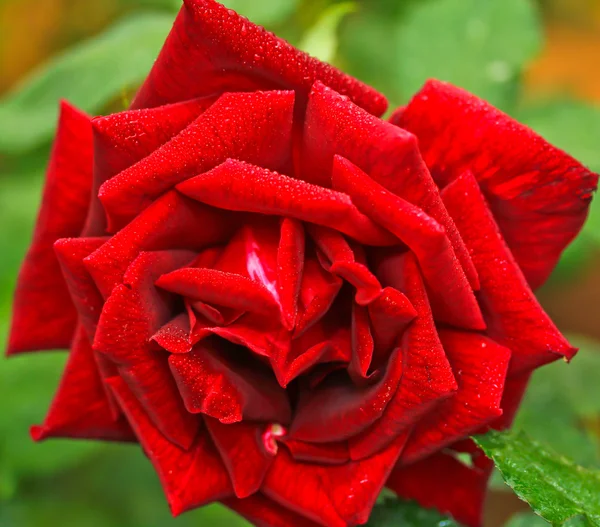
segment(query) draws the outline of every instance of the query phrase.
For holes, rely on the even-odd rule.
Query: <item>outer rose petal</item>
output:
[[[456,254],[472,287],[478,289],[477,275],[467,251],[453,222],[440,199],[439,191],[421,157],[416,138],[411,134],[372,116],[339,94],[317,82],[311,92],[305,120],[300,157],[300,176],[308,181],[327,187],[331,186],[331,171],[334,155],[340,155],[356,165],[387,190],[421,209],[439,223],[445,230]]]
[[[120,377],[110,378],[110,384],[137,437],[158,473],[172,512],[175,515],[211,502],[233,496],[233,491],[229,477],[217,451],[205,429],[200,431],[193,445],[187,450],[182,449],[169,441],[155,428],[138,401]]]
[[[67,103],[62,101],[57,133],[46,175],[46,182],[31,246],[20,271],[15,294],[12,323],[7,350],[8,354],[45,349],[68,348],[73,337],[77,316],[53,249],[54,242],[59,238],[78,236],[82,230],[88,208],[92,182],[92,130],[89,117]]]
[[[153,334],[171,318],[174,301],[172,296],[155,288],[153,284],[157,276],[192,260],[195,254],[185,251],[143,253],[130,265],[124,278],[124,283],[114,289],[104,306],[98,325],[94,342],[94,349],[108,357],[119,365],[119,372],[154,424],[165,437],[184,448],[188,448],[196,435],[199,421],[186,411],[168,366],[167,354],[159,349],[154,349],[155,344],[149,341]]]
[[[155,106],[200,96],[231,91],[280,88],[292,89],[298,92],[300,104],[304,105],[308,92],[315,81],[319,80],[349,97],[360,106],[377,115],[381,115],[387,107],[387,100],[373,89],[334,68],[311,57],[213,0],[186,0],[171,32],[149,76],[133,102],[133,107]]]
[[[106,231],[106,215],[98,196],[99,188],[103,183],[122,171],[128,168],[150,154],[183,130],[215,101],[216,97],[207,97],[149,109],[125,111],[94,119],[92,123],[94,135],[94,178],[91,203],[83,233],[86,236],[104,235]]]
[[[32,427],[31,434],[36,441],[51,437],[58,437],[109,440],[114,441],[130,441],[136,439],[125,419],[114,418],[99,374],[93,352],[83,328],[79,327],[75,335],[63,376],[49,411],[42,425]]]
[[[440,404],[416,424],[401,457],[404,463],[421,458],[445,445],[469,435],[482,426],[502,415],[501,400],[510,357],[510,350],[479,334],[445,330],[440,330],[440,337],[458,383],[459,388],[455,395]]]
[[[596,189],[598,177],[561,150],[554,148],[538,135],[480,99],[459,88],[439,81],[429,81],[393,122],[416,135],[425,160],[439,184],[443,186],[466,170],[472,170],[486,195],[493,213],[506,240],[529,283],[534,289],[543,284],[554,267],[562,251],[575,236],[585,220],[592,193]]]
[[[332,466],[327,466],[295,462],[285,448],[280,450],[265,480],[262,491],[272,499],[296,512],[329,527],[344,527],[352,525],[366,523],[371,511],[387,477],[400,452],[402,445],[394,444],[368,459]]]
[[[266,497],[261,493],[257,493],[245,499],[230,499],[222,500],[223,504],[235,511],[257,527],[320,527],[322,524],[315,523],[304,516],[297,514],[289,509]]]
[[[212,168],[230,158],[236,158],[273,169],[280,169],[288,163],[291,157],[291,140],[293,113],[294,93],[289,91],[269,91],[271,92],[226,93],[205,112],[174,138],[137,163],[103,184],[100,189],[99,196],[106,211],[110,232],[115,232],[134,218],[156,198],[181,181]]]
[[[513,353],[510,368],[511,375],[530,370],[563,356],[569,359],[577,352],[565,339],[542,308],[528,286],[500,232],[472,174],[467,172],[447,186],[443,192],[443,198],[469,248],[480,277],[481,285],[480,300],[487,322],[489,336],[510,349]]]

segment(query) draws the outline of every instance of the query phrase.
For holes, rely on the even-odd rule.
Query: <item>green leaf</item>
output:
[[[298,5],[298,0],[221,0],[221,3],[242,15],[247,17],[252,22],[265,26],[272,26],[282,22],[292,16]]]
[[[426,79],[435,78],[451,82],[472,92],[503,109],[510,110],[517,90],[517,82],[523,67],[540,50],[541,36],[539,14],[530,0],[438,0],[415,4],[399,27],[394,43],[390,45],[389,58],[398,57],[398,75],[397,82],[407,98],[419,89]]]
[[[428,509],[424,509],[414,502],[409,502],[396,499],[387,498],[383,502],[376,505],[367,524],[368,527],[394,527],[398,526],[407,527],[460,527],[458,523],[451,519],[440,514],[436,511]]]
[[[300,49],[325,62],[333,62],[337,51],[338,41],[338,29],[339,25],[346,15],[356,11],[357,7],[355,3],[351,2],[346,2],[332,5],[324,11],[312,28],[307,32],[299,45]]]
[[[86,111],[93,113],[98,111],[115,97],[142,82],[152,65],[173,21],[173,16],[165,13],[145,13],[126,18],[103,33],[67,51],[48,62],[29,76],[0,102],[0,151],[14,153],[25,152],[51,138],[55,124],[59,99],[64,98]]]
[[[549,523],[536,514],[530,512],[528,513],[522,513],[517,515],[510,520],[506,527],[548,527]],[[564,524],[565,527],[584,527],[590,525],[585,520],[579,516],[568,520]]]
[[[508,431],[504,432],[492,431],[485,435],[473,438],[485,452],[488,457],[492,458],[507,484],[514,490],[518,497],[527,502],[535,512],[555,526],[562,526],[570,519],[580,516],[587,522],[582,524],[594,527],[600,526],[600,472],[586,469],[533,440],[523,432]]]

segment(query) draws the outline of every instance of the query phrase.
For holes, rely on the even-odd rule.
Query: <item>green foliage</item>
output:
[[[600,467],[600,439],[591,431],[585,427],[585,423],[600,416],[600,386],[598,379],[600,368],[600,349],[598,343],[581,337],[574,337],[570,339],[573,345],[581,349],[571,364],[559,361],[539,369],[534,374],[515,423],[515,428],[521,428],[534,437],[541,438],[559,452],[568,452],[580,465]]]
[[[401,501],[396,499],[386,498],[383,502],[376,505],[373,511],[367,526],[372,527],[394,527],[398,526],[407,527],[461,527],[455,521],[432,510],[424,509],[414,502]]]
[[[555,526],[565,525],[568,520],[581,517],[582,525],[593,527],[600,526],[600,472],[585,469],[530,438],[524,432],[500,432],[492,431],[485,435],[475,437],[475,441],[495,463],[506,482],[520,498],[529,503],[534,511]]]
[[[339,25],[346,15],[357,10],[356,4],[352,2],[346,2],[344,3],[334,4],[324,11],[312,28],[306,33],[299,45],[301,49],[325,62],[333,62],[337,51],[338,41],[337,34]]]
[[[439,0],[435,2],[423,2],[415,5],[406,18],[398,27],[391,52],[398,57],[398,81],[407,95],[418,90],[425,80],[432,77],[454,83],[476,94],[502,109],[510,108],[514,98],[516,85],[523,65],[533,57],[540,47],[541,40],[538,16],[532,3],[526,0]]]
[[[160,13],[145,13],[126,18],[102,34],[64,53],[42,66],[13,91],[0,101],[0,152],[24,152],[46,141],[51,137],[56,118],[58,99],[65,98],[85,111],[96,112],[125,90],[140,83],[146,76],[173,22],[173,15]]]
[[[254,23],[266,26],[271,26],[282,22],[290,17],[294,12],[298,4],[298,0],[270,0],[266,1],[248,0],[222,0],[221,3],[228,7],[245,16]]]

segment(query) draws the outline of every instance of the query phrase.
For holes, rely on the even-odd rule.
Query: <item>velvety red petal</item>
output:
[[[510,356],[510,350],[479,334],[445,330],[440,330],[440,338],[458,384],[458,391],[454,396],[441,403],[416,424],[401,457],[402,461],[406,463],[419,459],[458,439],[468,436],[481,427],[502,415],[501,402]]]
[[[174,444],[164,437],[153,424],[138,401],[121,378],[115,376],[110,383],[137,437],[157,472],[165,492],[171,511],[175,515],[211,502],[233,496],[233,489],[228,475],[219,454],[206,431],[201,430],[190,448],[185,450]]]
[[[288,218],[284,218],[281,223],[280,232],[280,239],[277,254],[277,289],[283,318],[287,329],[291,329],[295,327],[298,314],[298,301],[302,279],[304,265],[305,239],[304,229],[301,222]]]
[[[130,265],[124,278],[124,283],[116,287],[104,306],[98,325],[94,342],[94,349],[108,357],[119,365],[119,372],[141,404],[156,427],[170,440],[185,448],[189,447],[197,432],[198,420],[187,412],[169,370],[167,354],[156,347],[150,340],[153,334],[171,318],[174,300],[170,294],[158,290],[154,285],[154,280],[159,276],[192,260],[195,254],[185,251],[143,253]]]
[[[336,377],[327,379],[314,389],[301,392],[290,432],[291,439],[321,443],[345,440],[366,429],[384,414],[386,406],[393,397],[401,378],[408,373],[403,366],[402,352],[398,349],[392,355],[384,373],[376,384],[369,386],[357,386],[350,382],[348,378]]]
[[[328,188],[331,184],[331,172],[334,155],[340,155],[356,165],[387,190],[421,209],[439,223],[445,230],[472,288],[478,289],[477,275],[467,251],[453,222],[441,201],[438,189],[420,155],[417,140],[413,135],[371,115],[334,91],[317,82],[311,92],[306,115],[300,158],[301,178]]]
[[[395,120],[396,124],[416,135],[425,160],[439,184],[443,186],[467,170],[472,170],[480,184],[509,247],[532,288],[537,288],[545,281],[557,262],[562,251],[575,236],[584,222],[593,191],[597,185],[598,177],[562,151],[553,147],[535,133],[485,102],[461,89],[440,81],[429,81]]]
[[[295,462],[285,448],[280,450],[266,477],[262,491],[270,498],[298,513],[303,514],[311,519],[329,527],[345,527],[358,524],[366,523],[377,498],[400,452],[401,447],[392,445],[380,453],[362,461],[328,466]]]
[[[205,417],[205,422],[213,440],[223,460],[232,481],[235,493],[238,498],[245,498],[259,491],[265,476],[275,456],[264,447],[262,436],[265,430],[265,425],[250,423],[223,424],[216,419]]]
[[[272,91],[270,92],[236,93],[225,94],[178,135],[137,163],[106,182],[100,187],[99,196],[107,214],[109,231],[115,232],[135,217],[155,199],[181,181],[211,169],[229,158],[235,158],[274,169],[280,169],[289,161],[291,154],[291,136],[293,113],[294,93],[286,91]]]
[[[418,315],[402,336],[400,347],[395,351],[402,363],[402,376],[397,389],[392,392],[391,399],[383,411],[383,415],[370,427],[358,436],[349,440],[352,459],[359,459],[373,454],[396,440],[401,434],[405,433],[437,404],[453,394],[457,389],[456,381],[440,340],[432,318],[427,296],[417,263],[413,255],[406,253],[398,256],[391,256],[381,265],[379,274],[392,286],[406,294],[414,307]]]
[[[374,355],[373,359],[374,367],[379,367],[389,355],[394,347],[399,346],[399,338],[408,325],[418,314],[406,296],[398,290],[391,287],[385,287],[381,295],[368,306],[368,310],[374,342]]]
[[[45,349],[68,348],[73,337],[77,321],[77,315],[53,249],[54,242],[60,238],[78,236],[82,230],[89,204],[92,181],[92,130],[89,117],[64,101],[61,106],[57,132],[46,174],[46,181],[32,242],[21,268],[16,287],[11,328],[7,349],[8,354]]]
[[[289,438],[284,438],[283,441],[294,459],[299,462],[315,463],[319,464],[330,465],[344,464],[351,461],[347,441],[343,441],[328,443],[313,443],[296,440]]]
[[[334,188],[348,194],[359,209],[369,217],[393,233],[409,247],[416,255],[428,286],[435,318],[439,321],[471,329],[484,329],[485,325],[474,294],[443,227],[420,209],[385,189],[357,167],[343,157],[335,156],[332,175]]]
[[[315,257],[310,257],[305,260],[299,297],[299,312],[294,336],[298,336],[320,320],[329,310],[336,298],[342,286],[342,280],[328,272],[322,267]]]
[[[211,208],[203,206],[173,191],[164,195],[143,212],[131,223],[115,235],[105,244],[83,261],[105,299],[109,297],[114,287],[122,283],[124,273],[129,265],[141,251],[157,251],[169,249],[179,249],[200,250],[229,238],[240,218],[232,214],[225,215]]]
[[[405,467],[394,469],[386,483],[387,487],[394,491],[399,497],[416,501],[422,506],[428,508],[434,508],[445,514],[449,514],[462,524],[468,527],[482,527],[482,512],[486,494],[488,480],[494,464],[483,456],[474,458],[474,467],[470,467],[464,464],[449,453],[436,453],[420,461]]]
[[[480,299],[488,327],[488,335],[512,351],[510,370],[513,374],[534,368],[562,357],[571,358],[575,352],[544,311],[533,294],[506,244],[479,188],[472,174],[467,172],[447,186],[443,192],[443,198],[469,248],[481,280]]]
[[[257,527],[318,527],[323,524],[318,524],[299,514],[297,514],[289,509],[266,497],[261,493],[257,493],[245,499],[230,499],[222,500],[222,503],[242,516]]]
[[[171,32],[150,74],[133,102],[134,107],[158,106],[167,103],[215,93],[275,88],[293,89],[298,92],[299,103],[303,106],[313,83],[319,80],[349,97],[358,104],[374,114],[381,115],[387,107],[387,99],[373,89],[331,66],[311,57],[213,0],[186,0]]]
[[[61,267],[63,275],[80,321],[85,330],[91,342],[94,337],[98,321],[104,302],[103,298],[82,261],[109,240],[106,237],[65,238],[57,240],[54,246],[54,250]]]
[[[169,357],[170,367],[188,411],[194,413],[203,413],[227,424],[239,422],[243,419],[247,421],[276,422],[282,424],[290,423],[291,411],[287,394],[278,384],[270,372],[244,354],[247,350],[229,346],[215,346],[214,342],[208,340],[195,347],[192,352],[185,354],[174,354]]]
[[[318,225],[308,225],[309,233],[324,257],[324,267],[330,272],[343,278],[356,288],[356,302],[360,305],[367,305],[374,301],[382,292],[380,283],[367,267],[365,259],[359,246],[352,248],[343,235],[332,229]]]
[[[136,439],[125,419],[114,419],[97,367],[93,352],[83,328],[79,327],[75,335],[67,363],[59,386],[43,424],[32,427],[31,434],[35,441],[53,437],[108,440],[113,441],[130,441]]]
[[[229,159],[210,171],[197,176],[177,185],[177,190],[190,197],[203,203],[227,210],[284,216],[332,227],[362,242],[374,245],[391,245],[395,239],[382,228],[374,223],[357,209],[347,195],[314,185],[256,166],[233,159]]]
[[[279,307],[277,301],[265,286],[256,281],[241,275],[224,272],[213,269],[186,268],[176,270],[170,273],[163,275],[157,280],[156,285],[166,290],[188,298],[209,303],[214,303],[238,310],[254,312],[272,316],[279,316]]]
[[[352,335],[352,358],[348,370],[351,377],[355,382],[359,383],[364,379],[368,379],[368,371],[371,365],[374,352],[374,341],[370,325],[370,321],[368,311],[366,307],[355,304],[353,304],[351,329]]]
[[[151,338],[155,342],[160,346],[171,353],[187,353],[192,350],[193,344],[190,337],[191,327],[189,317],[187,313],[181,313],[160,328]]]
[[[99,188],[106,181],[149,155],[184,129],[216,100],[216,97],[205,97],[150,109],[136,110],[129,110],[93,119],[94,160],[92,197],[83,233],[86,236],[104,235],[106,231],[106,216],[98,195]]]

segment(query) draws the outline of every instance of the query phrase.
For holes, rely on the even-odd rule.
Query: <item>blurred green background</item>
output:
[[[386,93],[393,107],[406,102],[428,76],[448,80],[473,91],[530,126],[595,170],[600,172],[600,0],[355,0],[229,0],[224,3],[319,57],[328,60]],[[30,239],[59,99],[63,96],[93,115],[123,109],[152,64],[180,4],[179,0],[0,0],[0,340],[5,341],[16,272]],[[60,441],[32,444],[27,427],[42,420],[64,363],[64,353],[56,352],[0,360],[0,527],[154,527],[246,524],[218,505],[171,519],[152,468],[139,451],[133,447]],[[585,465],[599,467],[600,418],[600,202],[596,205],[578,241],[568,250],[549,284],[538,294],[546,309],[582,350],[572,365],[555,364],[537,373],[517,424]],[[498,526],[524,507],[496,481],[488,506],[488,527]],[[529,516],[514,518],[514,525],[539,525]]]

